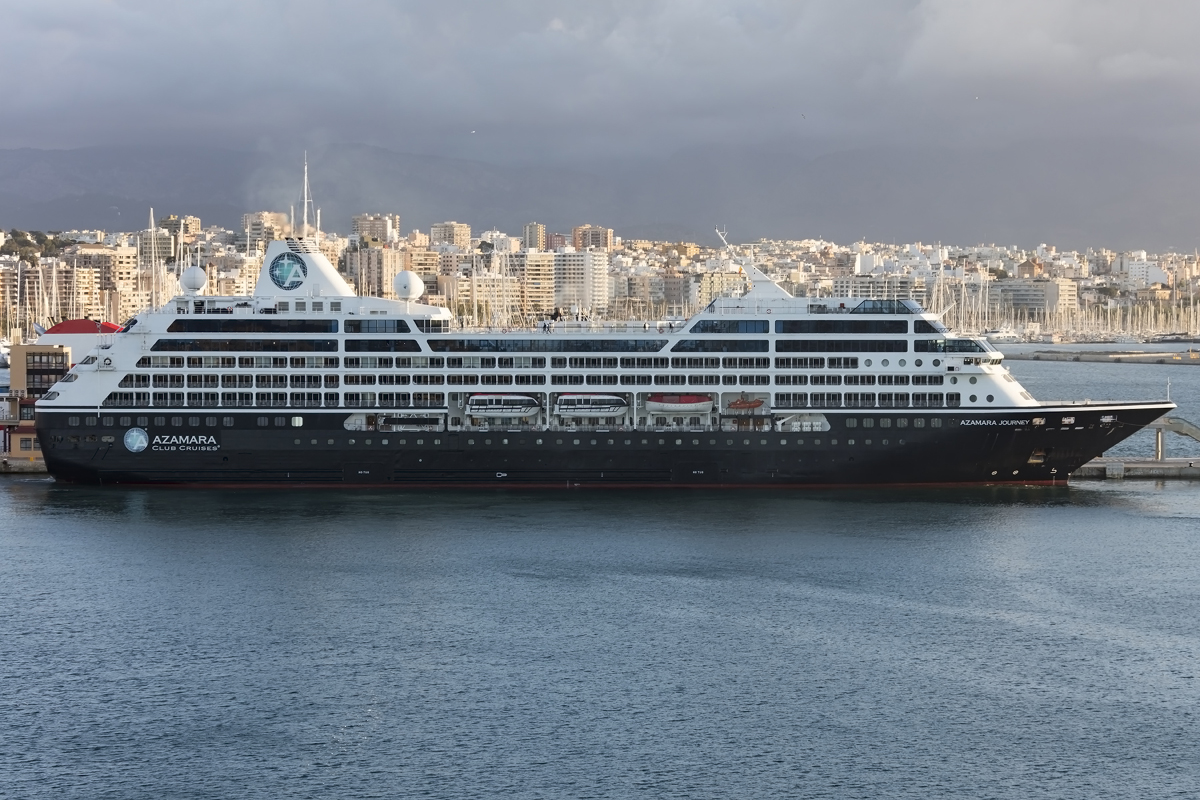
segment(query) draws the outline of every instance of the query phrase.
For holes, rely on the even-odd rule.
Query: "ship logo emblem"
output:
[[[303,259],[293,253],[284,253],[273,259],[269,267],[268,274],[273,283],[282,290],[288,291],[298,288],[304,281],[307,276],[307,267]]]
[[[149,444],[149,437],[147,433],[144,429],[135,427],[127,430],[123,438],[123,442],[127,450],[134,453],[140,452],[146,449]]]

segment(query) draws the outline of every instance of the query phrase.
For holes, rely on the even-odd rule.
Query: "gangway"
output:
[[[1165,459],[1165,439],[1164,432],[1168,431],[1200,441],[1200,427],[1180,417],[1171,417],[1167,416],[1150,423],[1147,427],[1155,429],[1155,459],[1161,461]]]

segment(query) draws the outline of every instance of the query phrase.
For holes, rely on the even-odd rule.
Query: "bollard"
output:
[[[1160,461],[1164,460],[1165,456],[1164,428],[1155,428],[1155,460]]]

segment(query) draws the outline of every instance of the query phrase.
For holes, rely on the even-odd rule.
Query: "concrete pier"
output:
[[[1038,351],[1030,353],[1009,353],[1004,351],[1002,345],[998,347],[1004,354],[1005,359],[1011,361],[1037,361],[1072,362],[1151,364],[1168,364],[1200,366],[1200,351],[1192,350],[1181,352],[1167,352],[1153,353],[1122,351]]]
[[[1200,459],[1168,458],[1160,460],[1151,458],[1139,459],[1097,458],[1084,465],[1070,475],[1070,480],[1141,479],[1173,479],[1200,480]]]
[[[0,474],[47,474],[47,469],[44,460],[40,459],[33,459],[22,457],[4,457],[0,459]]]

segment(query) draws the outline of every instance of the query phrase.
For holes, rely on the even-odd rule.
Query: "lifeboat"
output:
[[[559,396],[555,404],[554,413],[561,416],[572,417],[606,417],[622,415],[628,410],[628,402],[622,396],[603,394],[565,394]]]
[[[711,412],[714,404],[713,400],[709,395],[695,394],[660,394],[651,394],[646,400],[646,410],[650,413],[679,413],[706,414]]]
[[[527,417],[536,414],[540,408],[540,404],[536,398],[524,395],[510,394],[474,394],[467,399],[466,412],[469,416],[480,417]]]
[[[750,399],[744,395],[731,401],[727,405],[727,409],[731,411],[752,411],[762,406],[765,400],[761,399]]]

